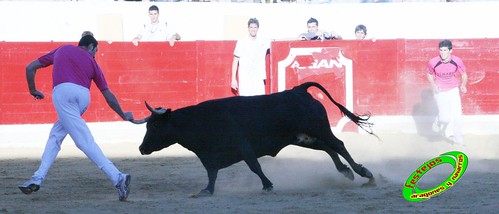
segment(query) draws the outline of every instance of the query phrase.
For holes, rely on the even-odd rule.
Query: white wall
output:
[[[321,30],[334,30],[346,39],[353,39],[355,26],[362,23],[368,27],[368,37],[384,39],[406,38],[410,39],[439,38],[499,38],[499,30],[494,23],[499,17],[499,1],[447,3],[393,3],[371,4],[347,3],[323,4],[285,4],[211,3],[197,3],[181,2],[177,3],[145,2],[86,1],[82,2],[65,1],[61,2],[22,2],[0,1],[0,41],[78,41],[83,30],[92,30],[99,40],[130,41],[140,30],[141,26],[148,21],[148,7],[155,3],[160,9],[160,19],[166,21],[180,33],[184,40],[230,40],[237,39],[246,33],[246,23],[249,18],[256,17],[260,20],[260,35],[275,39],[294,38],[302,32],[306,31],[306,21],[311,17],[318,18]]]

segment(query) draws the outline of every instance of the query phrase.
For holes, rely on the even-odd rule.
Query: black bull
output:
[[[338,154],[346,160],[356,173],[369,179],[366,185],[375,185],[374,177],[368,169],[355,162],[345,147],[343,142],[332,133],[324,106],[307,92],[308,88],[312,86],[319,88],[341,111],[345,115],[360,127],[372,134],[370,128],[372,124],[368,122],[369,115],[361,116],[354,114],[335,101],[325,89],[318,83],[308,82],[286,91],[268,95],[245,97],[241,96],[212,100],[195,105],[175,110],[160,108],[153,109],[146,103],[147,107],[153,114],[145,119],[131,121],[138,124],[147,122],[147,130],[140,148],[141,154],[146,155],[177,143],[195,153],[199,158],[207,171],[209,181],[207,187],[201,191],[198,195],[210,195],[214,193],[215,183],[219,170],[243,160],[254,173],[258,175],[262,182],[264,191],[270,191],[274,188],[272,182],[265,176],[257,159],[265,155],[276,156],[279,151],[290,144],[312,149],[325,151],[332,159],[338,171],[353,181],[354,176],[350,168],[340,161]]]

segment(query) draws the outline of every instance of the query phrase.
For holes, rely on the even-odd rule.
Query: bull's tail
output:
[[[308,88],[312,87],[313,86],[319,89],[339,108],[342,113],[342,115],[346,116],[358,126],[368,133],[372,135],[377,136],[373,133],[372,129],[373,123],[372,123],[368,121],[371,115],[368,113],[362,115],[358,115],[353,113],[346,108],[346,107],[335,101],[325,88],[321,85],[315,82],[308,82],[296,87],[305,91],[306,92]]]

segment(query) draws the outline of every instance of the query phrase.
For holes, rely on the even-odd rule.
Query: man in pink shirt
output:
[[[124,201],[128,196],[131,176],[120,172],[111,161],[107,159],[95,141],[90,131],[85,122],[81,117],[86,110],[90,103],[90,87],[92,80],[102,93],[110,107],[124,120],[130,121],[134,118],[131,112],[123,112],[117,99],[110,89],[100,68],[94,58],[98,48],[98,43],[92,35],[86,35],[81,38],[77,47],[72,45],[64,45],[44,55],[28,64],[26,68],[26,76],[30,94],[37,99],[44,99],[44,94],[36,89],[35,82],[35,75],[37,70],[41,68],[53,65],[53,85],[52,100],[58,116],[58,120],[54,124],[49,135],[39,168],[34,174],[31,179],[18,187],[23,193],[28,194],[38,191],[57,155],[61,148],[61,145],[65,137],[69,134],[79,149],[84,152],[86,156],[102,170],[104,171],[118,191],[120,201]]]
[[[455,143],[463,145],[462,128],[462,110],[460,92],[465,93],[467,92],[466,83],[467,85],[467,78],[466,69],[462,60],[458,57],[452,55],[452,42],[449,40],[442,40],[439,44],[439,51],[440,55],[429,60],[428,67],[427,77],[433,89],[439,112],[437,124],[442,134],[446,137],[451,138]],[[446,134],[449,132],[447,129],[450,123],[452,124],[453,134]],[[459,75],[462,78],[458,78]]]

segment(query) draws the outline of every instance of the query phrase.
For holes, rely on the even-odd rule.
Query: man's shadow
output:
[[[447,141],[450,143],[452,142],[441,134],[438,129],[438,127],[433,127],[433,125],[436,121],[438,116],[438,107],[434,98],[434,94],[432,90],[427,88],[421,91],[421,98],[420,102],[416,103],[413,108],[412,115],[415,122],[417,133],[422,136],[433,142],[442,140]]]

